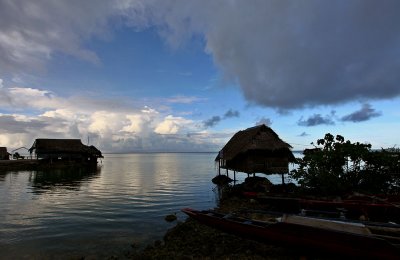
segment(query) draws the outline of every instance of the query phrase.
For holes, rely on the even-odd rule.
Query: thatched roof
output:
[[[290,150],[292,147],[287,143],[281,140],[277,134],[269,127],[263,124],[253,127],[237,132],[228,142],[219,153],[216,159],[233,160],[238,154],[245,153],[251,150],[262,150],[270,152],[287,151],[290,158],[294,157]]]
[[[32,147],[28,150],[32,153],[35,149],[37,154],[39,153],[44,154],[55,153],[53,154],[60,153],[67,153],[76,154],[78,153],[95,155],[101,157],[102,155],[98,149],[93,146],[87,146],[83,144],[80,139],[36,139]]]

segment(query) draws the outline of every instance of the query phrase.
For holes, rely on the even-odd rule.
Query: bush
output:
[[[393,174],[399,170],[399,151],[395,152],[391,149],[379,151],[371,151],[371,144],[352,143],[340,135],[334,136],[328,133],[324,138],[317,140],[317,146],[313,149],[306,149],[303,153],[305,157],[296,159],[299,167],[291,172],[291,177],[297,181],[303,190],[322,195],[341,195],[345,193],[355,192],[374,193],[399,193],[399,175]]]

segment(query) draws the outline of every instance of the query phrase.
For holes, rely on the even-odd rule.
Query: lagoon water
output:
[[[143,246],[163,237],[166,231],[177,223],[167,223],[164,219],[167,214],[176,213],[179,221],[186,218],[179,210],[185,207],[191,207],[199,209],[206,209],[216,207],[218,192],[211,180],[217,173],[214,163],[215,153],[150,153],[146,154],[106,154],[99,168],[95,171],[89,172],[80,170],[21,171],[0,173],[0,259],[71,258],[93,255],[100,257],[119,256],[130,250],[131,245]],[[238,180],[243,179],[247,174],[237,174]]]

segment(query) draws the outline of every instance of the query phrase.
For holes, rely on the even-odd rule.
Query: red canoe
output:
[[[395,222],[400,222],[400,205],[384,201],[374,202],[358,199],[337,201],[310,199],[270,196],[260,195],[253,192],[244,192],[244,196],[251,198],[254,198],[262,202],[268,203],[279,206],[284,211],[292,213],[300,212],[301,209],[312,210],[329,211],[333,212],[340,208],[341,209],[346,211],[350,218],[357,218],[363,215],[367,218],[373,221],[388,222],[390,221]]]
[[[329,221],[326,219],[326,224],[322,224],[309,219],[308,223],[294,221],[293,223],[280,221],[276,222],[270,222],[258,221],[221,214],[214,211],[200,211],[188,208],[182,209],[182,211],[199,222],[226,232],[231,233],[255,240],[278,243],[280,245],[292,246],[304,249],[308,249],[329,252],[342,255],[381,259],[400,259],[400,250],[399,245],[393,243],[384,238],[390,239],[396,243],[400,243],[399,237],[376,235],[370,232],[354,231],[363,225],[359,223],[334,223],[333,228],[329,228]]]

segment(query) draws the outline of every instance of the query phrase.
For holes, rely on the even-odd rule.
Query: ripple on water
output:
[[[164,222],[164,216],[175,212],[179,218],[186,218],[179,210],[184,207],[210,208],[215,206],[215,195],[212,190],[214,186],[210,181],[215,174],[214,163],[215,154],[114,154],[105,156],[101,169],[95,172],[70,171],[44,172],[14,172],[0,178],[0,244],[2,255],[8,258],[22,258],[26,255],[35,256],[63,255],[67,257],[77,254],[85,255],[100,251],[127,248],[134,240],[137,244],[150,242],[161,237],[174,223]]]

